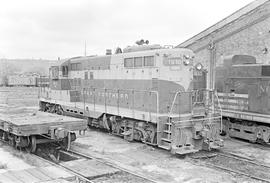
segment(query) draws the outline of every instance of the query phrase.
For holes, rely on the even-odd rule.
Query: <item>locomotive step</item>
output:
[[[164,145],[159,145],[159,147],[166,150],[170,150],[172,148],[170,146]]]
[[[165,138],[161,138],[161,140],[167,142],[171,142],[173,140]]]
[[[171,134],[171,131],[167,130],[162,131],[165,133]]]
[[[175,150],[175,154],[183,155],[186,154],[195,153],[199,151],[200,150],[194,149],[177,149],[179,150]]]
[[[200,113],[196,114],[193,114],[192,117],[194,118],[205,117],[205,112],[204,114]]]

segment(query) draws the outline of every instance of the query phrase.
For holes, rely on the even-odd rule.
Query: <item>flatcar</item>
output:
[[[219,148],[223,146],[223,142],[219,136],[221,119],[220,109],[215,104],[216,95],[214,91],[205,89],[206,84],[205,71],[202,64],[193,65],[194,54],[191,50],[182,48],[165,48],[158,45],[140,45],[128,47],[113,54],[101,56],[89,56],[70,58],[50,68],[50,82],[49,87],[40,87],[40,110],[50,112],[66,115],[70,115],[87,119],[90,126],[94,126],[105,129],[130,141],[134,140],[169,150],[174,154],[185,154],[198,151],[202,149],[208,149]]]
[[[216,88],[218,92],[219,99],[222,109],[224,118],[223,122],[224,126],[224,132],[230,136],[247,140],[251,142],[257,142],[270,143],[270,64],[258,64],[255,57],[247,55],[231,55],[225,57],[222,64],[216,67]]]
[[[50,114],[43,112],[39,111],[35,113],[30,114],[25,112],[21,113],[11,108],[7,114],[0,114],[0,135],[1,139],[8,142],[12,146],[19,148],[24,148],[30,152],[35,152],[38,144],[41,144],[53,142],[57,142],[64,148],[69,149],[71,142],[75,140],[76,136],[75,131],[85,131],[87,127],[87,123],[85,120],[72,117],[62,116],[55,114]]]

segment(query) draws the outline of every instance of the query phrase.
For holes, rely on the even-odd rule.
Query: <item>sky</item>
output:
[[[251,0],[0,0],[0,58],[20,58],[49,59],[66,58],[84,55],[85,45],[87,55],[104,55],[106,49],[111,49],[114,51],[117,46],[123,48],[129,45],[134,45],[136,41],[142,39],[149,40],[150,44],[172,45],[175,46],[195,35],[253,1]]]

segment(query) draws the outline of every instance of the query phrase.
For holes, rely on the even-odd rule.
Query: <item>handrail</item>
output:
[[[219,118],[221,118],[221,126],[222,124],[222,110],[220,102],[218,97],[216,91],[208,89],[198,89],[200,90],[184,91],[179,91],[175,93],[173,101],[171,105],[171,107],[168,115],[169,119],[169,121],[173,112],[174,107],[177,97],[182,93],[194,93],[195,91],[195,97],[198,97],[198,93],[199,95],[201,90],[201,92],[204,92],[203,100],[202,101],[204,102],[196,102],[198,101],[197,99],[193,102],[192,100],[192,105],[196,104],[197,103],[202,103],[207,104],[206,108],[211,111],[215,113],[216,109],[214,100],[215,100],[214,96],[215,97],[217,98],[218,106],[218,111],[220,111]],[[207,102],[205,94],[209,93],[208,94],[212,93],[212,97],[209,100],[213,101],[209,103],[205,103]],[[209,107],[211,106],[208,106],[210,103],[212,107],[210,109]],[[203,118],[206,119],[208,118]],[[209,95],[208,97],[210,97]],[[213,108],[214,106],[214,110]]]
[[[214,117],[203,118],[195,119],[183,120],[174,122],[176,125],[176,123],[180,123],[181,121],[181,123],[188,122],[192,122],[201,121],[213,119],[218,119],[222,117],[220,116],[216,116]]]
[[[179,93],[181,93],[181,91],[180,91],[176,92],[176,93],[173,100],[170,110],[168,116],[170,121],[172,111],[173,109],[174,104]]]

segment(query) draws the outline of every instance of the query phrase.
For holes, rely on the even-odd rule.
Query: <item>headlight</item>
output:
[[[195,68],[200,71],[201,70],[203,69],[203,65],[201,63],[197,63],[199,64],[196,64]]]
[[[184,60],[183,62],[185,66],[186,64],[186,66],[190,64],[190,60]]]
[[[183,55],[185,59],[189,59],[192,58],[188,55]]]

